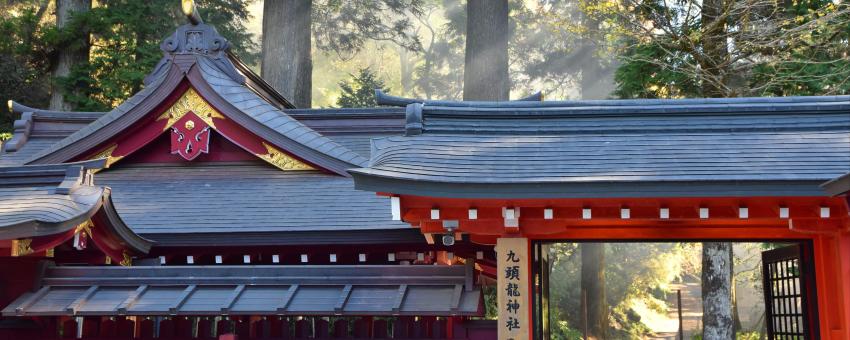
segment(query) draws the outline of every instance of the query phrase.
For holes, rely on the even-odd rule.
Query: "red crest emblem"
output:
[[[193,114],[187,114],[173,125],[171,129],[171,154],[178,154],[188,161],[193,160],[201,154],[209,152],[210,128],[208,125]]]

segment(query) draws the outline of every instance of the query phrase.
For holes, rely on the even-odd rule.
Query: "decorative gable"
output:
[[[153,120],[134,129],[132,133],[121,136],[103,150],[95,153],[85,159],[107,158],[107,167],[152,143],[152,142],[164,133],[170,134],[170,150],[153,150],[149,152],[168,152],[179,156],[186,161],[194,161],[200,155],[216,151],[211,149],[210,142],[212,138],[224,138],[248,152],[282,170],[316,170],[315,168],[293,157],[253,134],[226,117],[214,108],[191,87],[187,87],[177,99]],[[211,134],[212,130],[219,134]]]
[[[146,78],[144,89],[92,123],[29,159],[26,164],[49,164],[105,157],[109,166],[144,148],[144,155],[135,155],[132,161],[213,161],[226,160],[221,154],[215,155],[217,146],[228,145],[228,156],[243,150],[248,158],[255,157],[283,170],[318,170],[348,177],[348,169],[365,165],[367,159],[311,129],[281,110],[281,100],[270,91],[270,87],[228,52],[229,44],[213,27],[193,20],[191,24],[183,25],[161,44],[163,57],[152,73]],[[246,160],[241,154],[238,160]]]

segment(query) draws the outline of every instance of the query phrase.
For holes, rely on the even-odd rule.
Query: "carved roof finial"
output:
[[[190,23],[194,25],[202,24],[203,22],[195,4],[194,0],[181,0],[181,5],[182,11],[186,16]]]

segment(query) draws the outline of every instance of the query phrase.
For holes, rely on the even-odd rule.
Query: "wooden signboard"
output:
[[[529,339],[531,321],[529,312],[531,300],[529,295],[530,291],[528,286],[531,273],[529,269],[529,243],[527,238],[498,238],[496,246],[498,269],[497,273],[498,309],[498,339],[503,340],[524,340]]]

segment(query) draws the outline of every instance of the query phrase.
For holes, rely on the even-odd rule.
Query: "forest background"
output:
[[[203,19],[217,28],[232,44],[232,51],[299,107],[374,106],[373,89],[379,87],[394,95],[429,99],[502,100],[521,98],[541,90],[547,100],[824,95],[838,95],[850,93],[850,7],[845,0],[389,0],[360,1],[322,0],[197,0]],[[59,110],[107,111],[142,88],[143,79],[161,57],[159,43],[185,20],[178,0],[0,0],[0,96],[29,106]],[[619,307],[627,295],[652,297],[664,294],[664,285],[647,278],[639,287],[628,284],[635,277],[664,278],[697,275],[696,266],[654,267],[633,273],[606,270],[605,258],[612,248],[585,244],[557,250],[557,257],[583,253],[579,278],[594,275],[602,280],[577,283],[583,291],[608,279],[611,312],[601,305],[590,308],[591,333],[603,335],[623,320],[633,319],[633,312]],[[646,253],[647,262],[675,255],[685,264],[696,259],[686,248],[673,246]],[[0,111],[0,138],[8,138],[14,116],[4,107]],[[705,261],[707,252],[733,254],[729,243],[705,243],[700,247]],[[734,320],[731,314],[704,320],[704,326],[727,328],[723,320]],[[573,315],[562,316],[573,325],[583,323]],[[617,332],[645,332],[623,326]],[[609,301],[604,295],[594,295],[592,301]],[[637,270],[642,266],[622,267]]]

